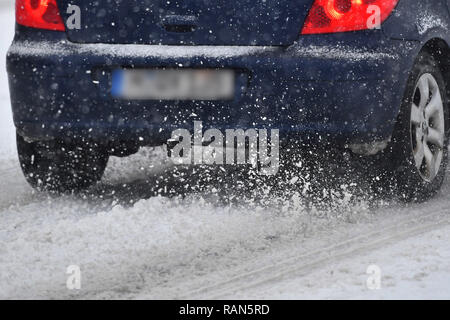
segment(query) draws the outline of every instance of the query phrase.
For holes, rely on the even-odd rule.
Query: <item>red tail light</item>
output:
[[[352,31],[369,29],[369,24],[373,23],[372,19],[378,16],[381,24],[387,19],[397,4],[399,0],[315,0],[303,27],[302,34],[308,34],[331,33]]]
[[[30,27],[50,30],[59,31],[64,31],[65,27],[63,22],[57,5],[56,0],[16,0],[16,20],[18,24]]]

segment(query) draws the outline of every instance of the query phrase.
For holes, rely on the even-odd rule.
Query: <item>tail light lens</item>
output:
[[[384,22],[389,16],[397,4],[399,0],[315,0],[303,27],[302,34],[334,33],[369,29],[369,24],[373,18],[379,18],[379,23]]]
[[[64,31],[65,27],[57,5],[56,0],[16,0],[16,22],[21,25],[34,28],[44,29],[58,31]]]

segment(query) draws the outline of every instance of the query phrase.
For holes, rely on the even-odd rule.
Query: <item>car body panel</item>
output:
[[[449,26],[450,22],[450,12],[445,1],[438,0],[420,1],[406,1],[402,0],[398,4],[392,15],[383,25],[383,30],[388,37],[405,40],[426,41],[430,34],[435,34],[449,42],[450,38]]]
[[[175,0],[171,1],[161,0],[130,0],[124,1],[112,0],[105,6],[103,2],[96,2],[85,0],[58,0],[59,6],[66,9],[69,4],[78,6],[82,9],[83,27],[79,30],[75,29],[67,31],[68,39],[73,42],[86,43],[158,44],[175,45],[290,45],[298,38],[305,18],[313,0],[280,0],[276,1],[256,0],[225,1],[195,0]],[[68,17],[63,9],[63,16]]]

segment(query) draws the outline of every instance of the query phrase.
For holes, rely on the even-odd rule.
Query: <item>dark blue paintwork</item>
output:
[[[280,128],[282,138],[289,133],[298,133],[302,137],[314,137],[344,143],[368,142],[388,139],[392,133],[404,92],[409,73],[418,54],[430,41],[440,40],[443,46],[440,50],[446,51],[450,42],[449,0],[400,0],[396,9],[380,30],[363,31],[334,34],[299,36],[305,12],[301,13],[287,36],[275,37],[269,41],[294,42],[283,46],[251,46],[251,39],[262,39],[257,32],[243,37],[246,46],[223,45],[219,46],[183,45],[160,46],[104,43],[100,44],[84,44],[98,36],[99,41],[110,42],[116,33],[102,24],[102,33],[52,32],[17,26],[16,36],[8,54],[7,63],[14,120],[20,134],[35,139],[62,137],[86,137],[102,141],[138,141],[142,137],[142,144],[156,145],[165,142],[174,128],[191,127],[194,120],[203,120],[205,129],[211,126],[222,128]],[[120,67],[150,68],[154,67],[187,68],[231,68],[237,71],[236,96],[233,101],[212,102],[204,101],[126,101],[114,99],[111,94],[111,72]],[[174,36],[161,40],[171,44],[179,40]],[[200,34],[191,38],[192,43],[202,43]],[[140,43],[134,35],[122,41]],[[113,36],[107,41],[109,31]],[[299,1],[302,8],[306,1]],[[444,72],[448,81],[450,74]]]
[[[66,8],[70,4],[77,5],[81,8],[83,21],[81,30],[68,30],[68,40],[81,43],[125,43],[187,45],[185,44],[206,45],[289,45],[295,41],[313,0],[241,0],[237,1],[221,0],[129,0],[123,1],[117,0],[109,1],[107,5],[102,1],[70,0],[59,0],[61,8]],[[65,18],[68,17],[63,10]]]

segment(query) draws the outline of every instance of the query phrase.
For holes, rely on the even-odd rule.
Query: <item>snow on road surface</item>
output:
[[[391,201],[352,200],[348,197],[336,198],[328,210],[311,208],[295,195],[268,201],[252,201],[252,197],[235,200],[239,195],[228,190],[216,191],[217,186],[175,197],[159,196],[154,194],[166,194],[166,189],[183,189],[182,180],[161,179],[171,170],[162,150],[147,148],[129,159],[111,159],[104,180],[87,193],[79,195],[53,196],[34,191],[26,184],[16,160],[15,135],[10,108],[4,58],[0,61],[0,298],[50,298],[54,299],[133,298],[137,299],[172,298],[257,298],[265,299],[320,298],[331,299],[450,298],[450,184],[446,182],[441,193],[428,203],[407,206]],[[0,55],[4,57],[13,35],[14,16],[12,6],[0,6]],[[75,264],[81,268],[81,290],[68,290],[66,268]],[[371,265],[379,266],[381,273],[381,289],[372,291],[368,287],[366,270]]]

